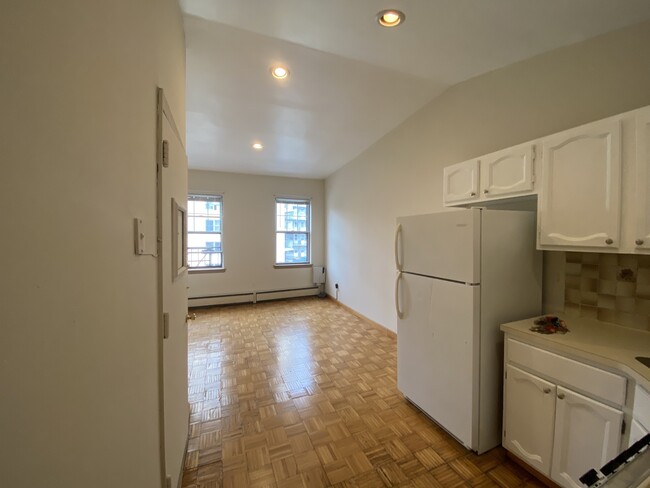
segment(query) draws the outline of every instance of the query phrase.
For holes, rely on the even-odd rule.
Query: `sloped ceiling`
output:
[[[180,0],[184,12],[187,50],[187,146],[190,168],[246,173],[322,178],[340,168],[451,85],[529,57],[650,18],[649,0],[398,0],[393,2],[364,0]],[[406,22],[394,29],[380,28],[375,19],[378,11],[394,7],[406,13]],[[270,76],[270,66],[280,63],[290,68],[290,77],[278,81]],[[252,150],[252,144],[259,141],[265,145],[262,151]]]

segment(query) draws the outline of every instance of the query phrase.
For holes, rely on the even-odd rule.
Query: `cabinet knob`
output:
[[[488,189],[484,189],[484,194],[488,194],[489,192],[489,190]]]
[[[476,192],[472,192],[471,191],[470,196],[476,196]]]
[[[608,238],[605,240],[606,244],[610,245],[613,244],[613,240],[610,238]]]
[[[557,398],[561,400],[565,398],[565,394],[563,393],[558,393]]]
[[[644,244],[644,240],[642,239],[636,239],[635,244],[638,246],[640,246]]]
[[[549,394],[551,391],[551,389],[547,387],[548,388],[543,388],[543,392],[546,394]]]

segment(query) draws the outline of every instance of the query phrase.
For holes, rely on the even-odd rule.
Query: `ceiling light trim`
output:
[[[387,9],[379,12],[376,17],[377,22],[383,27],[396,27],[400,25],[404,22],[406,18],[405,14],[401,11],[394,9]]]
[[[289,77],[289,69],[282,65],[273,65],[270,70],[273,77],[280,80],[283,80]]]

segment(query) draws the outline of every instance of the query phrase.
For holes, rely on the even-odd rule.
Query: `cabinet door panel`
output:
[[[504,409],[504,429],[503,446],[546,476],[550,475],[551,456],[553,441],[553,429],[555,410],[555,385],[530,374],[508,364],[506,370]]]
[[[605,120],[551,136],[543,141],[542,186],[538,211],[538,219],[540,228],[539,239],[540,246],[572,246],[616,249],[619,245],[619,239],[621,187],[621,120]]]
[[[479,181],[479,160],[471,160],[443,168],[443,200],[445,204],[454,203],[459,203],[465,201],[470,201],[478,199]]]
[[[638,421],[633,419],[631,423],[630,430],[629,438],[627,448],[631,447],[634,443],[641,439],[649,433]]]
[[[533,171],[535,144],[525,144],[506,149],[481,158],[480,165],[481,192],[485,198],[491,198],[528,193],[533,190]]]
[[[650,137],[650,106],[644,109],[639,111],[637,115],[637,144],[636,199],[635,205],[636,215],[636,228],[634,238],[635,239],[634,246],[637,250],[650,250]]]
[[[551,478],[562,486],[576,488],[585,488],[578,478],[591,468],[599,468],[618,454],[620,444],[623,413],[594,400],[558,386],[557,390],[556,413],[552,463]]]

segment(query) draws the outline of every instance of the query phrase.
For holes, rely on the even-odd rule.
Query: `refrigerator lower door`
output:
[[[480,287],[467,285],[415,275],[403,272],[399,289],[403,318],[398,321],[398,387],[404,395],[470,449],[476,449],[478,402],[477,362],[473,359],[478,355],[478,334]]]

